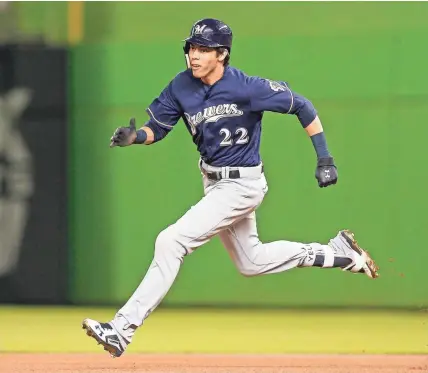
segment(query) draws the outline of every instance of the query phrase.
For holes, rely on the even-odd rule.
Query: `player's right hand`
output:
[[[318,184],[320,188],[326,187],[330,185],[333,185],[337,183],[338,176],[337,169],[335,165],[332,156],[327,158],[322,158],[318,159],[316,171],[315,176],[318,181]]]
[[[129,127],[118,127],[115,131],[113,135],[110,140],[110,147],[120,146],[121,147],[128,146],[133,144],[137,136],[135,121],[135,118],[131,118]]]

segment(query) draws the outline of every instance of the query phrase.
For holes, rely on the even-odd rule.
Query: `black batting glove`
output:
[[[331,157],[327,157],[323,158],[318,158],[315,176],[318,181],[318,184],[320,188],[326,187],[330,185],[333,185],[337,183],[338,176],[337,169],[334,163],[334,159]]]
[[[137,136],[135,121],[135,118],[131,118],[129,127],[120,127],[116,129],[112,137],[111,138],[110,147],[120,146],[121,147],[128,146],[133,144]]]

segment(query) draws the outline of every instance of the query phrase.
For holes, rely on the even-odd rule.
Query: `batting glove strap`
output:
[[[319,167],[328,166],[335,166],[333,157],[327,157],[323,158],[319,158],[317,162],[317,166]]]

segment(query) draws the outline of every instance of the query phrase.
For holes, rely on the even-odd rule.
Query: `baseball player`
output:
[[[315,176],[320,188],[336,184],[338,175],[334,160],[328,149],[322,125],[313,104],[306,98],[295,92],[284,82],[249,75],[229,65],[232,47],[232,31],[228,25],[217,19],[201,19],[194,24],[189,37],[184,40],[184,51],[187,69],[179,73],[147,108],[149,119],[140,130],[136,128],[135,119],[131,119],[129,126],[117,128],[111,139],[110,147],[122,147],[138,144],[153,144],[165,138],[181,118],[200,154],[199,166],[205,195],[177,221],[159,233],[155,242],[153,261],[141,283],[126,303],[109,323],[88,319],[83,320],[83,328],[114,357],[120,357],[133,338],[136,331],[161,302],[173,284],[185,257],[218,235],[240,273],[246,276],[270,274],[303,267],[335,268],[376,278],[378,267],[366,251],[360,248],[349,229],[341,231],[326,244],[281,241],[262,243],[258,237],[255,212],[265,198],[268,188],[259,151],[263,113],[267,111],[295,115],[313,144],[317,159]]]

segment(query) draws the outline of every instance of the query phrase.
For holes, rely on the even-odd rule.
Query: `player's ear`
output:
[[[224,61],[228,54],[228,50],[226,49],[224,49],[222,53],[221,53],[219,57],[219,61],[222,62]]]

